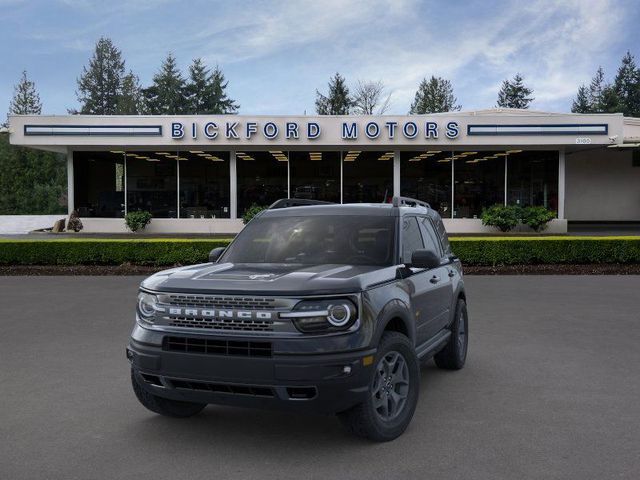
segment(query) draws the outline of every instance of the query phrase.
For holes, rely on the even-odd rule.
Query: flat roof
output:
[[[640,119],[624,118],[622,114],[572,114],[509,109],[482,110],[418,115],[327,116],[253,115],[186,115],[164,116],[14,115],[9,117],[10,140],[12,144],[63,152],[75,150],[114,150],[166,148],[177,150],[196,149],[219,150],[302,150],[306,151],[335,149],[346,150],[388,150],[483,148],[496,146],[534,148],[621,144],[629,138],[640,138]]]

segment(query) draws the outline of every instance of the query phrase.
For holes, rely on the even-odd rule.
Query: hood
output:
[[[360,292],[374,284],[385,282],[394,279],[396,271],[395,267],[337,265],[333,264],[314,265],[278,264],[236,264],[230,263],[214,264],[209,263],[161,271],[144,280],[140,286],[151,290],[169,292],[200,293],[210,293],[284,295],[317,295]]]

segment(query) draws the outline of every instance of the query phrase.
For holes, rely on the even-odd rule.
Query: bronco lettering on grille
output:
[[[251,319],[267,320],[272,319],[273,312],[265,311],[254,311],[232,310],[201,309],[193,308],[187,308],[169,307],[169,314],[173,316],[198,317],[209,318]]]

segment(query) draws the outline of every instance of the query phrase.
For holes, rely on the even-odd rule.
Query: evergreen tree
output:
[[[239,107],[234,100],[227,98],[226,89],[228,84],[221,69],[217,66],[211,73],[202,60],[198,58],[194,60],[189,69],[189,79],[185,89],[189,113],[194,114],[229,114],[236,113]]]
[[[130,71],[128,74],[123,77],[120,91],[117,102],[117,113],[123,115],[136,115],[144,113],[144,103],[141,88],[138,77]]]
[[[349,90],[343,77],[337,72],[335,76],[330,79],[328,95],[326,96],[316,90],[316,110],[319,115],[348,115],[354,103],[349,94]]]
[[[83,73],[77,81],[78,87],[76,94],[81,106],[79,113],[101,115],[110,115],[118,113],[118,100],[121,92],[122,80],[125,69],[125,64],[120,50],[116,48],[110,39],[101,37],[98,41],[88,67],[83,67]]]
[[[583,85],[581,85],[578,90],[577,95],[572,104],[571,112],[576,113],[592,113],[592,106],[589,99],[589,92],[587,88]]]
[[[636,66],[634,56],[628,51],[622,60],[613,84],[614,89],[623,113],[628,116],[640,116],[640,69]]]
[[[26,70],[22,72],[20,81],[14,88],[14,94],[9,107],[9,114],[25,115],[28,114],[41,114],[42,106],[40,99],[35,87],[35,83],[28,79]]]
[[[150,114],[165,115],[171,115],[185,113],[189,111],[185,89],[185,81],[177,66],[175,58],[170,52],[163,62],[160,70],[153,78],[153,85],[143,91],[148,109]]]
[[[599,113],[603,112],[602,107],[602,101],[603,93],[607,85],[605,81],[605,77],[604,72],[600,65],[590,83],[588,97],[592,114],[593,113]]]
[[[457,111],[461,109],[461,106],[457,104],[457,100],[454,95],[453,88],[450,81],[440,77],[431,76],[429,80],[425,78],[422,80],[415,95],[414,101],[411,105],[410,114],[424,114],[442,112]]]
[[[209,83],[211,86],[214,101],[212,103],[213,107],[209,113],[220,114],[236,114],[240,106],[234,100],[229,98],[226,93],[226,89],[228,85],[228,81],[226,81],[223,73],[220,68],[216,66],[210,78]]]
[[[518,72],[511,81],[507,79],[503,81],[501,89],[498,96],[497,106],[505,108],[527,109],[534,98],[529,96],[533,93],[533,90],[525,86],[523,77]]]

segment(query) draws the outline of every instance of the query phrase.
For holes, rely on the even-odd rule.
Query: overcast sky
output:
[[[405,0],[218,1],[111,0],[0,0],[0,43],[3,47],[0,74],[0,112],[6,111],[15,85],[23,68],[36,83],[43,102],[43,113],[62,114],[76,105],[76,80],[100,36],[109,36],[122,51],[128,68],[138,74],[143,84],[148,84],[168,52],[173,52],[184,72],[193,58],[201,57],[211,65],[220,64],[229,82],[229,95],[240,103],[241,114],[313,114],[316,88],[325,91],[328,78],[338,70],[352,85],[358,80],[382,80],[392,94],[390,113],[406,114],[421,78],[435,74],[450,79],[463,109],[494,107],[501,80],[520,72],[535,92],[534,110],[568,111],[579,84],[588,82],[600,64],[610,79],[627,49],[640,58],[640,0],[417,1]]]

